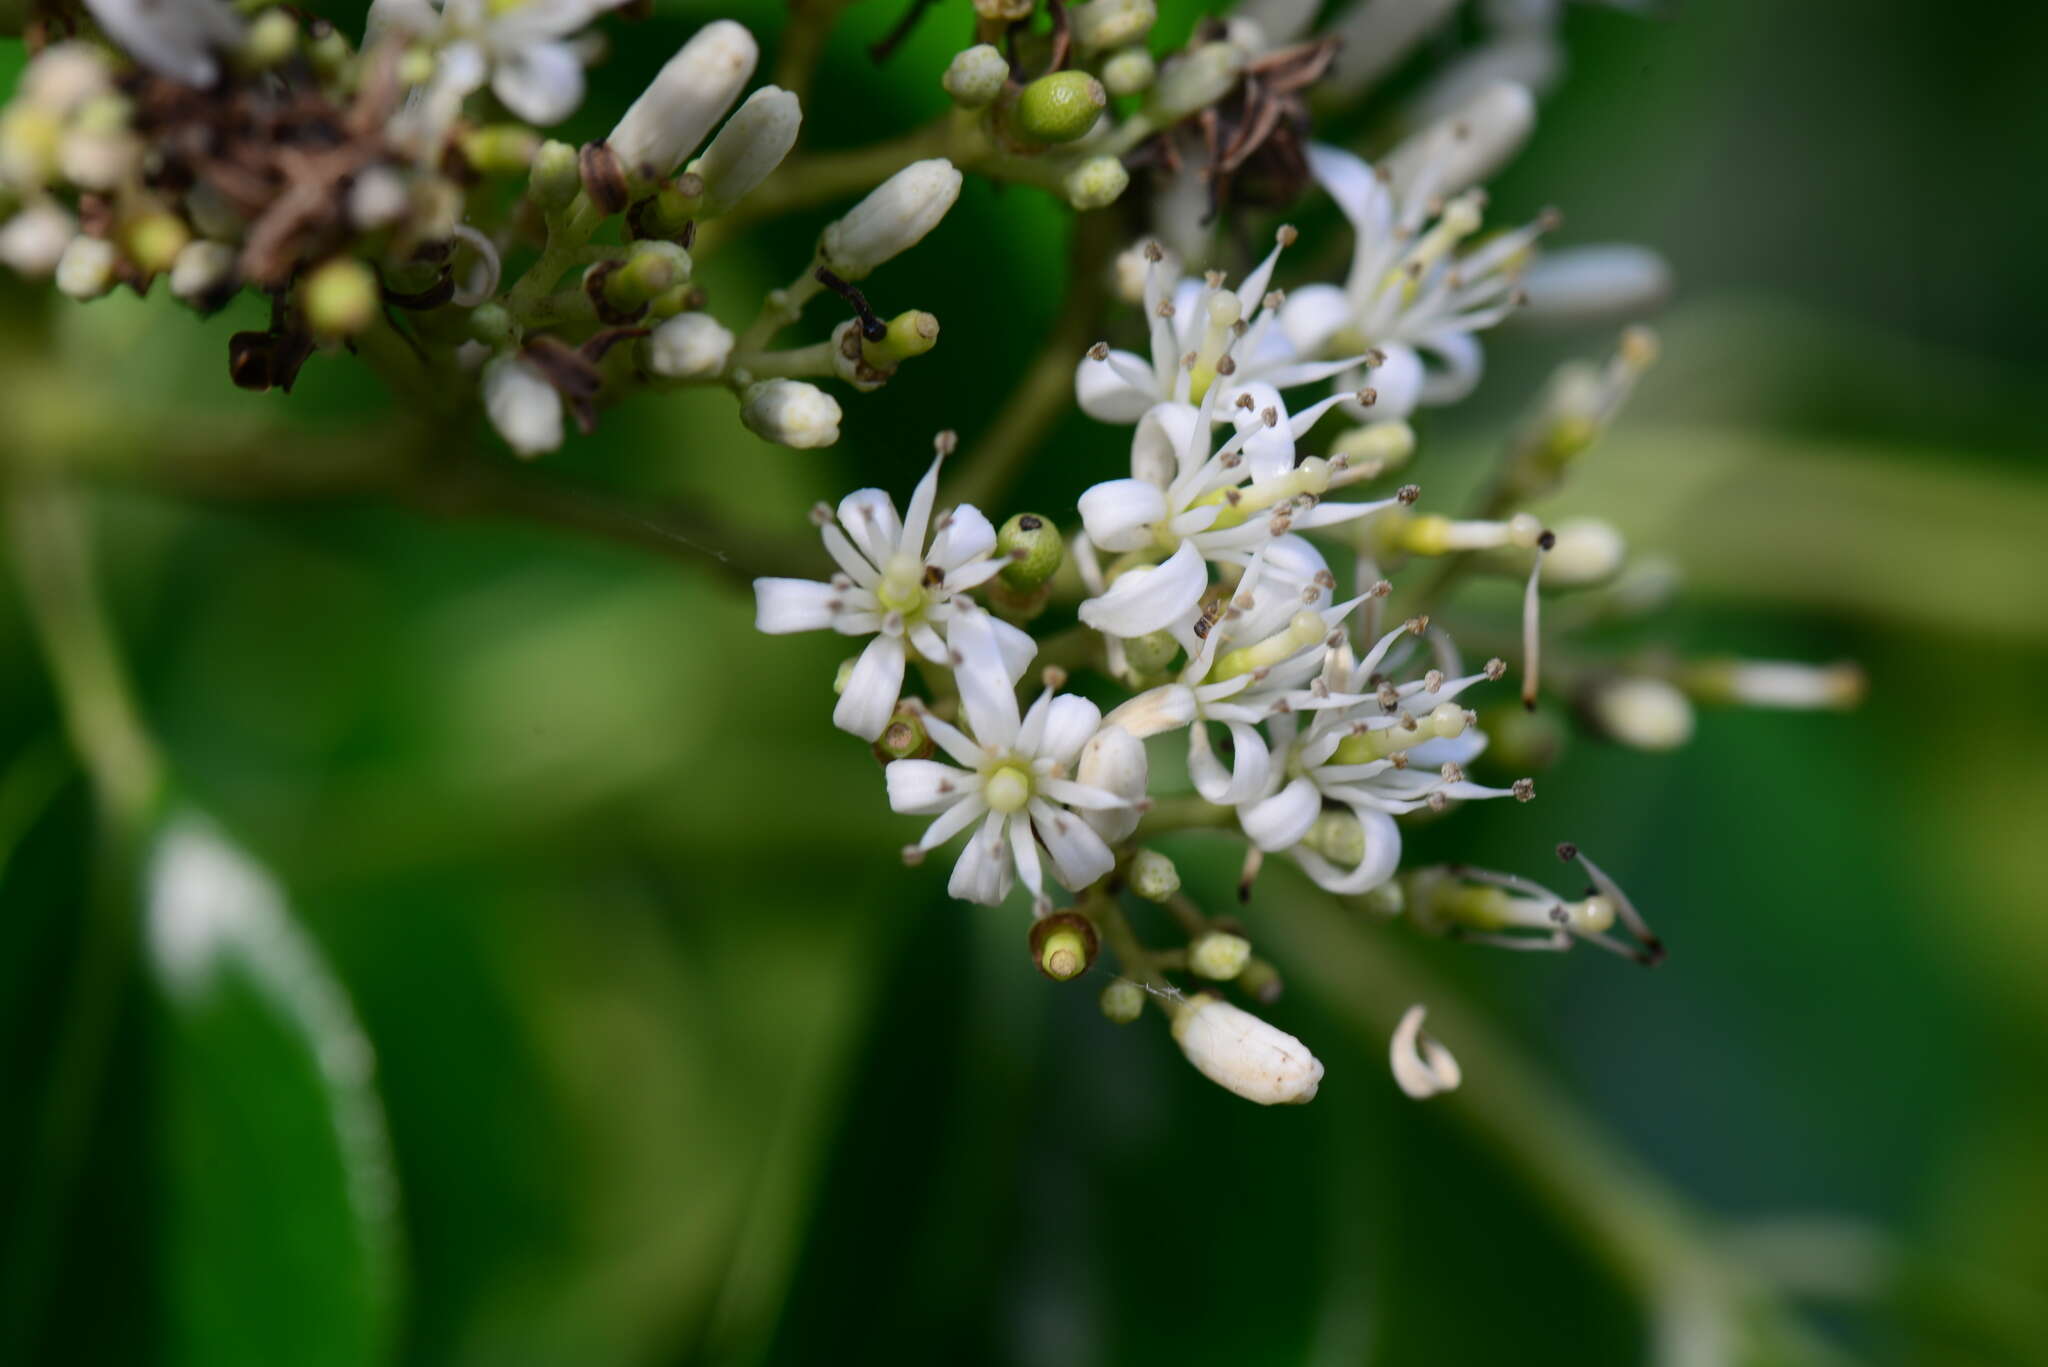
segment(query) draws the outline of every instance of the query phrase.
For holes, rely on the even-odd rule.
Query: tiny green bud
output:
[[[1113,1023],[1128,1024],[1137,1020],[1142,1012],[1146,995],[1139,985],[1127,979],[1119,978],[1107,985],[1100,994],[1099,1003],[1103,1015]]]
[[[645,305],[677,284],[688,280],[692,267],[690,256],[680,245],[663,241],[644,241],[635,245],[623,264],[604,277],[605,301],[620,310],[630,311]]]
[[[121,233],[122,245],[128,258],[142,271],[150,275],[169,270],[191,238],[190,231],[179,217],[167,212],[151,212],[139,216],[125,224]]]
[[[1157,124],[1177,122],[1223,97],[1237,82],[1245,60],[1243,51],[1231,43],[1218,41],[1209,43],[1169,63],[1161,70],[1150,94],[1148,112]]]
[[[1169,631],[1163,629],[1143,636],[1125,639],[1126,657],[1132,668],[1142,675],[1152,675],[1162,673],[1169,667],[1180,650],[1180,644]]]
[[[1102,64],[1101,79],[1108,93],[1118,97],[1138,94],[1150,87],[1158,75],[1156,64],[1150,53],[1142,47],[1131,47],[1115,53]]]
[[[1066,70],[1045,75],[1025,86],[1014,108],[1017,131],[1032,141],[1043,143],[1068,143],[1085,135],[1095,125],[1107,103],[1107,95],[1099,80],[1085,71]]]
[[[1511,772],[1524,773],[1550,768],[1556,763],[1566,742],[1565,729],[1556,713],[1545,706],[1531,713],[1517,703],[1508,703],[1482,711],[1480,726],[1489,739],[1486,760]]]
[[[271,8],[255,18],[245,31],[239,56],[244,68],[254,71],[267,70],[288,60],[297,48],[300,32],[297,22],[281,8]]]
[[[347,38],[335,27],[322,21],[317,21],[311,30],[307,49],[308,57],[317,74],[325,80],[334,81],[341,74],[354,53]]]
[[[1058,529],[1049,519],[1034,513],[1019,513],[1007,520],[999,531],[996,548],[998,556],[1010,556],[1012,561],[1001,570],[1000,576],[1011,589],[1024,592],[1042,585],[1056,574],[1064,559],[1064,545]]]
[[[1284,989],[1284,984],[1278,971],[1272,964],[1262,959],[1251,958],[1235,980],[1239,989],[1262,1004],[1270,1005],[1280,999]]]
[[[1043,917],[1033,922],[1029,937],[1032,956],[1039,970],[1054,981],[1068,981],[1081,975],[1092,965],[1098,949],[1098,940],[1092,922],[1078,913],[1067,911]]]
[[[542,144],[533,158],[529,186],[529,195],[545,210],[556,210],[566,207],[581,189],[579,158],[576,148],[564,142],[550,139]]]
[[[465,158],[474,169],[487,176],[511,176],[526,172],[531,168],[542,145],[541,138],[530,129],[514,124],[496,124],[473,129],[462,138],[461,149]]]
[[[315,334],[328,337],[347,337],[363,331],[375,320],[379,306],[379,288],[377,279],[371,268],[355,257],[335,257],[315,268],[301,284],[301,303],[307,323]]]
[[[872,748],[877,760],[884,764],[898,760],[928,758],[935,752],[935,745],[923,724],[920,711],[907,707],[898,707]]]
[[[1365,858],[1365,836],[1358,818],[1350,811],[1326,811],[1318,817],[1302,840],[1303,846],[1345,869],[1355,868]]]
[[[942,78],[942,86],[957,104],[970,109],[983,108],[993,102],[1002,91],[1009,77],[1009,64],[994,46],[983,44],[966,49],[954,56]]]
[[[1241,973],[1250,957],[1251,945],[1243,937],[1225,932],[1212,931],[1197,938],[1189,948],[1189,969],[1197,975],[1214,980],[1225,981],[1235,978]]]
[[[1397,880],[1391,879],[1359,895],[1355,903],[1369,914],[1389,919],[1401,915],[1407,908],[1407,895],[1403,884]]]
[[[1089,158],[1067,173],[1062,182],[1070,206],[1079,211],[1087,211],[1106,207],[1115,202],[1129,185],[1129,173],[1116,157],[1103,155]]]
[[[1074,40],[1083,51],[1100,51],[1140,42],[1146,37],[1157,18],[1156,0],[1089,0],[1068,12]]]
[[[496,348],[508,346],[517,338],[517,330],[514,320],[508,309],[496,302],[485,302],[471,313],[468,324],[470,338]]]
[[[1156,903],[1163,903],[1179,891],[1181,884],[1177,869],[1172,860],[1163,854],[1151,849],[1141,849],[1128,864],[1127,875],[1130,888],[1137,896]]]

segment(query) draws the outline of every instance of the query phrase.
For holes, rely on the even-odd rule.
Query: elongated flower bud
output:
[[[835,400],[815,386],[802,381],[775,379],[756,383],[747,389],[740,414],[745,427],[764,439],[788,447],[806,449],[829,446],[838,440],[841,409]]]
[[[715,123],[729,110],[752,74],[758,58],[758,44],[745,27],[730,20],[718,20],[698,31],[668,62],[629,109],[606,141],[630,171],[650,180],[668,174],[696,149]]]
[[[486,412],[494,427],[520,457],[533,457],[559,448],[563,438],[563,409],[560,394],[533,368],[514,354],[496,357],[483,368],[482,389]]]
[[[963,175],[947,159],[937,158],[912,163],[890,178],[847,214],[823,230],[817,252],[824,263],[844,280],[860,280],[884,263],[917,243],[937,225],[957,200]]]
[[[773,85],[754,91],[721,129],[704,153],[690,168],[703,181],[702,203],[707,213],[723,212],[757,187],[784,160],[797,138],[802,118],[798,96]]]
[[[1227,42],[1211,42],[1167,64],[1159,73],[1150,95],[1147,111],[1158,123],[1177,122],[1219,99],[1236,83],[1244,65],[1245,57],[1241,49]]]
[[[1157,19],[1156,0],[1089,0],[1069,10],[1073,40],[1083,51],[1101,51],[1143,41]]]
[[[1301,1041],[1236,1006],[1206,993],[1194,997],[1176,1016],[1171,1031],[1190,1062],[1210,1080],[1241,1097],[1262,1105],[1307,1103],[1315,1097],[1325,1069]]]

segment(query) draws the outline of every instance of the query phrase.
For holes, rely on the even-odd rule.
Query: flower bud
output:
[[[186,303],[201,307],[209,306],[234,287],[238,251],[228,244],[201,239],[189,242],[179,251],[170,269],[168,284],[172,295]]]
[[[800,450],[829,446],[838,440],[841,409],[835,400],[812,384],[781,378],[753,383],[745,392],[741,410],[742,423],[752,432],[770,442]]]
[[[899,706],[871,747],[877,760],[885,765],[897,760],[930,758],[936,747],[923,723],[921,710],[907,706]]]
[[[1561,522],[1552,528],[1554,542],[1544,558],[1543,579],[1546,586],[1564,588],[1585,586],[1607,581],[1618,572],[1625,558],[1626,544],[1619,530],[1603,519],[1579,518]]]
[[[1104,155],[1088,158],[1066,174],[1061,185],[1071,207],[1080,212],[1103,208],[1115,202],[1129,185],[1129,174],[1120,161],[1113,156]]]
[[[1177,122],[1222,98],[1237,82],[1245,61],[1243,50],[1228,42],[1212,42],[1167,63],[1159,74],[1149,96],[1147,111],[1155,123],[1164,124]]]
[[[1586,700],[1587,715],[1607,737],[1637,749],[1656,752],[1676,749],[1690,741],[1696,724],[1692,704],[1676,686],[1662,679],[1646,677],[1620,677],[1597,683]]]
[[[1227,981],[1238,977],[1250,959],[1251,945],[1244,937],[1225,932],[1212,931],[1194,939],[1189,948],[1189,968],[1195,974],[1212,980]]]
[[[855,282],[918,242],[938,224],[958,198],[963,175],[945,158],[918,161],[900,170],[822,233],[817,247],[820,260],[843,279]]]
[[[637,242],[622,263],[603,276],[604,301],[616,310],[631,313],[645,306],[654,298],[690,278],[692,265],[689,253],[678,244],[658,240]]]
[[[1531,713],[1518,703],[1504,703],[1481,711],[1480,728],[1489,739],[1485,760],[1499,772],[1522,774],[1548,769],[1556,763],[1566,742],[1565,729],[1555,711],[1544,706]]]
[[[713,126],[733,104],[751,76],[758,57],[758,45],[745,27],[727,19],[705,25],[668,61],[606,139],[630,173],[652,181],[668,174],[696,149]]]
[[[1700,661],[1684,670],[1681,680],[1691,696],[1702,702],[1768,708],[1846,710],[1860,705],[1869,685],[1862,667],[1851,661],[1820,666],[1784,661],[1721,659]]]
[[[1138,94],[1150,87],[1158,75],[1156,64],[1150,53],[1142,47],[1131,47],[1114,54],[1103,63],[1100,75],[1104,86],[1109,95],[1121,97]]]
[[[544,210],[558,210],[567,206],[581,189],[579,156],[576,148],[560,140],[549,140],[542,143],[532,160],[528,194]]]
[[[1127,638],[1124,642],[1126,658],[1132,669],[1141,675],[1157,675],[1166,671],[1181,650],[1180,643],[1169,630],[1162,629],[1139,637]]]
[[[1034,513],[1022,513],[1011,516],[1002,526],[997,536],[996,553],[998,557],[1009,556],[1012,560],[1000,572],[1000,576],[1010,588],[1022,592],[1035,588],[1052,578],[1064,561],[1064,544],[1058,530],[1049,519]]]
[[[281,8],[266,10],[251,21],[236,56],[245,70],[262,71],[281,65],[291,57],[297,49],[301,32],[298,22]]]
[[[1228,1002],[1206,993],[1193,997],[1175,1016],[1171,1031],[1189,1061],[1210,1080],[1241,1097],[1262,1105],[1307,1103],[1315,1096],[1324,1072],[1322,1065],[1301,1041]]]
[[[1043,75],[1023,88],[1012,111],[1018,132],[1033,142],[1054,144],[1074,141],[1089,133],[1107,106],[1107,94],[1098,79],[1084,71],[1066,70]]]
[[[64,137],[62,121],[50,111],[20,101],[0,112],[0,178],[19,187],[38,187],[50,181],[57,173],[59,149]]]
[[[487,176],[515,176],[530,170],[543,143],[538,135],[528,128],[514,124],[497,124],[474,129],[463,136],[460,146],[464,157],[475,171]]]
[[[722,213],[752,191],[784,160],[797,138],[803,116],[797,95],[773,85],[754,91],[689,169],[702,180],[701,200],[705,214]]]
[[[1176,866],[1170,858],[1155,850],[1141,849],[1131,860],[1127,868],[1128,885],[1137,896],[1156,903],[1163,903],[1180,890],[1181,883]]]
[[[1128,1024],[1138,1019],[1143,1009],[1146,994],[1138,984],[1128,979],[1120,978],[1113,981],[1103,989],[1099,999],[1099,1007],[1105,1017],[1115,1024]]]
[[[39,201],[20,210],[0,226],[0,262],[25,277],[40,278],[54,271],[76,233],[76,223],[69,214],[53,202]]]
[[[58,167],[64,177],[79,187],[111,191],[131,178],[141,168],[143,144],[131,127],[132,105],[123,95],[108,93],[93,97],[77,110],[58,147]]]
[[[1079,783],[1104,789],[1126,800],[1129,806],[1100,810],[1082,810],[1077,814],[1106,841],[1113,843],[1123,840],[1135,830],[1140,818],[1139,805],[1145,794],[1148,780],[1148,761],[1143,742],[1121,727],[1108,726],[1097,732],[1082,749],[1075,776]]]
[[[332,338],[352,336],[363,331],[376,319],[380,303],[380,289],[374,272],[361,260],[347,256],[334,258],[313,269],[300,285],[300,301],[308,325],[317,336]]]
[[[1421,1031],[1427,1008],[1417,1003],[1404,1013],[1390,1043],[1390,1066],[1398,1086],[1410,1097],[1419,1100],[1456,1089],[1461,1083],[1461,1071],[1455,1059],[1446,1048]]]
[[[1348,870],[1354,868],[1364,860],[1366,839],[1363,828],[1357,815],[1347,810],[1326,810],[1315,821],[1300,842],[1302,846]]]
[[[994,46],[983,44],[966,49],[954,56],[942,78],[943,87],[956,103],[967,109],[980,109],[992,103],[1002,92],[1010,74],[1009,64]]]
[[[113,243],[101,239],[81,235],[72,238],[65,247],[55,267],[55,284],[61,292],[75,299],[88,300],[104,295],[112,288],[118,256]]]
[[[21,104],[35,107],[59,118],[66,117],[86,101],[111,89],[113,72],[109,60],[101,50],[82,40],[71,40],[45,47],[21,72],[17,98]]]
[[[496,357],[485,365],[482,375],[482,391],[486,412],[495,429],[520,457],[530,458],[559,448],[563,439],[563,407],[560,394],[536,369],[514,353]]]
[[[1157,11],[1155,0],[1089,0],[1069,11],[1070,32],[1076,45],[1086,52],[1101,51],[1142,42],[1156,21]]]
[[[672,317],[655,328],[644,344],[644,358],[649,371],[664,378],[679,379],[709,378],[722,372],[734,346],[734,335],[708,313],[686,312]]]
[[[118,236],[123,253],[143,273],[153,275],[170,269],[179,254],[191,239],[191,232],[182,219],[173,214],[159,210],[142,213],[122,224]]]
[[[1041,972],[1055,981],[1068,981],[1081,975],[1092,965],[1098,950],[1097,934],[1092,924],[1086,917],[1073,912],[1062,912],[1035,920],[1030,931],[1030,947],[1034,962]]]

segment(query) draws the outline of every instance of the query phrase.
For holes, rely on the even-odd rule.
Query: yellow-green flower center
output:
[[[1015,764],[1005,764],[994,770],[984,782],[983,795],[990,808],[997,812],[1007,814],[1016,812],[1024,808],[1031,797],[1032,783],[1029,771]]]

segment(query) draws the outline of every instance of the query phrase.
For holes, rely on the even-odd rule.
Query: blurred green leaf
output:
[[[398,1281],[396,1197],[384,1119],[373,1085],[373,1055],[343,990],[290,912],[277,882],[203,817],[184,809],[166,820],[149,853],[144,878],[147,959],[166,1011],[162,1043],[164,1215],[162,1248],[170,1362],[223,1367],[246,1364],[348,1367],[382,1360],[391,1337]]]

